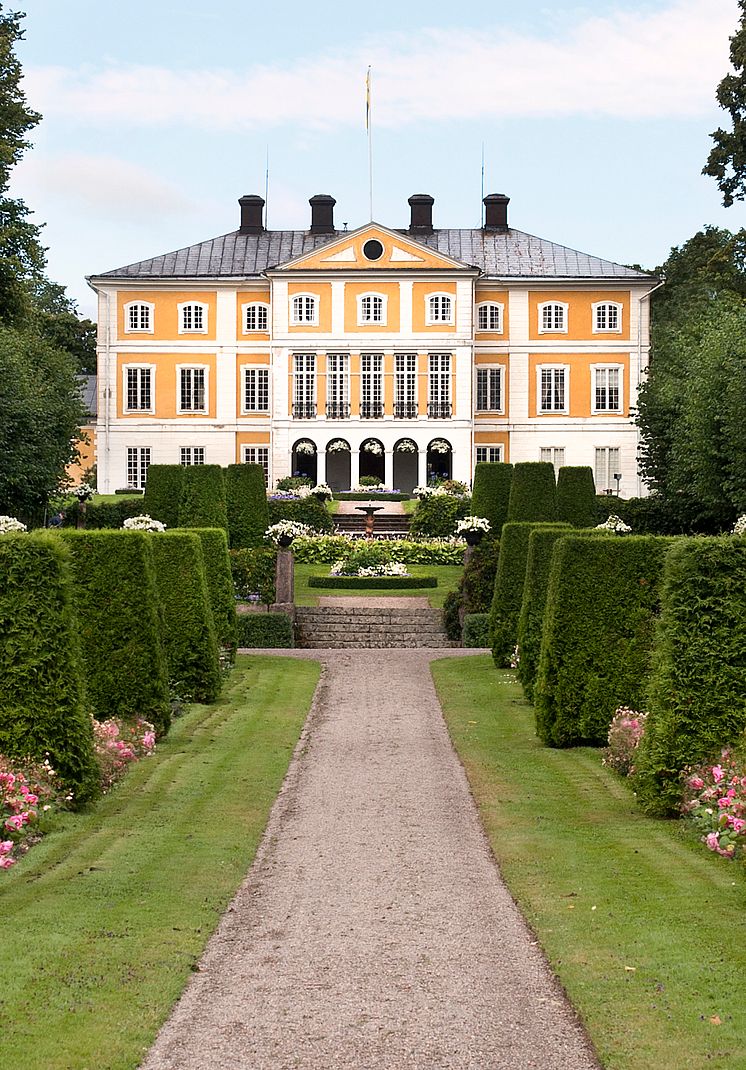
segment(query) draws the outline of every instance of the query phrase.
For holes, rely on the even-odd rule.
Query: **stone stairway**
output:
[[[443,648],[454,646],[443,630],[441,610],[428,608],[365,608],[357,606],[325,606],[312,608],[296,607],[295,634],[297,646],[303,648]]]
[[[410,519],[409,515],[401,515],[380,513],[375,516],[374,531],[374,536],[393,536],[404,537],[409,533]],[[339,534],[357,534],[362,535],[365,531],[365,518],[361,515],[356,516],[341,514],[334,517],[335,532]]]

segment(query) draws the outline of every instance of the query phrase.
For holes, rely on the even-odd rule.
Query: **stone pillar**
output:
[[[393,450],[386,450],[384,456],[384,485],[389,488],[394,489],[394,475],[393,454]]]
[[[352,450],[350,456],[350,487],[356,487],[359,483],[359,450]]]
[[[294,555],[291,549],[279,548],[277,553],[276,572],[276,601],[272,606],[273,611],[284,611],[294,614]]]
[[[316,478],[317,484],[326,483],[326,452],[324,451],[317,450],[317,476]]]
[[[427,450],[419,450],[418,455],[418,486],[427,486]]]

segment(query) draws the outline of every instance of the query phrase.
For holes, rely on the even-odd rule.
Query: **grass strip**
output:
[[[31,1070],[127,1070],[137,1067],[187,981],[221,915],[250,867],[306,716],[319,675],[319,664],[276,657],[240,656],[219,701],[209,707],[193,706],[174,726],[153,757],[140,762],[114,790],[87,814],[64,816],[58,827],[3,879],[1,887],[0,1000],[3,1023],[3,1064]]]
[[[434,662],[433,675],[452,739],[465,768],[485,828],[503,876],[587,1028],[607,1070],[649,1070],[654,1067],[688,1070],[746,1068],[746,886],[742,869],[712,856],[679,824],[644,817],[625,783],[601,765],[599,749],[545,749],[535,737],[533,709],[524,701],[513,674],[496,671],[488,655]]]
[[[327,589],[398,590],[407,590],[417,588],[437,588],[437,579],[434,575],[415,576],[376,576],[366,577],[344,576],[312,576],[308,578],[308,587],[322,587]]]
[[[434,576],[437,580],[437,587],[428,589],[408,587],[390,590],[378,589],[373,592],[361,582],[359,586],[342,590],[330,585],[322,587],[310,586],[309,577],[329,577],[329,565],[322,563],[295,563],[295,601],[298,606],[317,606],[319,595],[334,595],[355,597],[376,596],[374,597],[399,596],[427,597],[432,608],[442,608],[446,596],[449,591],[457,588],[464,566],[434,565],[407,565],[412,575],[417,577]]]

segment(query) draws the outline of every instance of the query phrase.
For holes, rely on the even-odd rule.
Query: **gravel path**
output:
[[[433,1067],[454,1070],[598,1070],[584,1034],[500,878],[478,819],[463,770],[450,744],[427,665],[444,651],[391,649],[384,656],[376,650],[292,651],[287,656],[319,658],[325,665],[314,706],[252,870],[208,946],[203,961],[143,1065],[145,1070],[347,1070],[428,1070]]]

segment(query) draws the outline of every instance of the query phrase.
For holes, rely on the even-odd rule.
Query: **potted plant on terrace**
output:
[[[474,516],[469,516],[457,521],[455,529],[456,535],[464,538],[469,546],[475,546],[479,544],[484,536],[490,531],[491,527],[489,520],[486,518]]]

